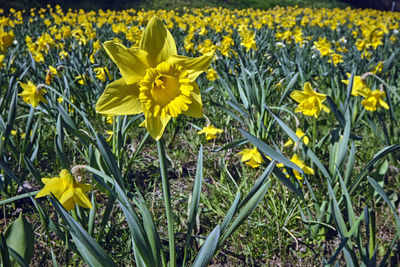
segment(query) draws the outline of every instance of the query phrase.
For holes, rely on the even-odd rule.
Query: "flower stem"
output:
[[[158,154],[160,163],[160,168],[164,198],[168,228],[169,251],[170,257],[170,265],[168,266],[175,267],[176,265],[176,254],[174,236],[174,223],[173,216],[171,208],[170,194],[170,190],[169,181],[167,175],[167,170],[165,154],[165,148],[162,140],[158,140],[157,143]]]
[[[317,128],[316,127],[316,120],[317,119],[313,118],[313,149],[315,149],[316,141]]]

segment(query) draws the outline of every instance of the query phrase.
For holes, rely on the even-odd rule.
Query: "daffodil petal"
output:
[[[147,53],[146,51],[133,48],[127,48],[122,44],[118,42],[114,41],[108,41],[103,44],[105,50],[110,57],[115,63],[118,67],[120,71],[122,76],[127,84],[131,84],[139,82],[145,74],[146,70],[148,66],[147,59]]]
[[[200,91],[199,88],[195,82],[193,82],[192,85],[193,85],[193,89],[191,92],[191,97],[192,103],[189,105],[188,110],[183,112],[185,115],[196,118],[200,118],[203,117],[203,109]]]
[[[311,168],[307,166],[305,166],[301,169],[305,172],[304,173],[312,175],[314,175],[314,170]]]
[[[177,55],[172,56],[168,58],[167,62],[177,64],[181,66],[186,70],[188,71],[188,77],[190,81],[194,81],[202,72],[206,71],[211,63],[213,56],[212,52],[197,58],[190,58],[185,56]]]
[[[295,101],[299,103],[305,100],[308,96],[301,91],[298,90],[294,90],[290,95],[291,98],[295,100]]]
[[[384,101],[385,100],[379,99],[379,102],[380,106],[384,108],[385,109],[389,109],[389,108],[388,104]]]
[[[142,105],[139,99],[139,89],[138,84],[127,85],[122,77],[121,79],[115,81],[108,85],[103,93],[100,97],[97,102],[96,107],[97,112],[104,114],[113,115],[128,115],[137,114],[142,112]]]
[[[330,110],[328,106],[327,108],[327,106],[322,104],[322,108],[326,113],[330,113]]]
[[[82,185],[80,185],[79,188],[75,188],[74,199],[74,200],[78,205],[83,207],[86,208],[92,209],[93,207],[91,202],[87,196],[86,197],[85,191],[82,187]]]
[[[307,82],[305,83],[303,88],[305,93],[309,95],[312,94],[316,93],[315,92],[312,88],[311,84],[309,83],[311,82]]]
[[[39,198],[43,197],[47,195],[53,194],[57,197],[61,197],[65,189],[65,185],[62,179],[61,179],[57,177],[53,178],[42,178],[42,181],[45,185],[43,189],[37,194],[35,198]]]
[[[71,188],[67,189],[59,199],[60,203],[64,206],[66,210],[70,210],[74,209],[75,205],[74,196],[74,190],[71,186]]]
[[[284,147],[285,147],[289,146],[293,144],[293,142],[290,138],[284,145]]]
[[[147,130],[153,139],[158,140],[161,138],[168,123],[171,118],[169,115],[164,118],[160,117],[155,117],[150,114],[145,114],[145,120],[141,125],[141,126],[145,126]]]
[[[160,62],[167,60],[171,56],[177,54],[177,50],[175,41],[172,35],[169,31],[165,26],[161,20],[154,16],[149,22],[141,38],[139,45],[139,49],[146,51],[148,54],[148,61],[150,67],[156,67]]]

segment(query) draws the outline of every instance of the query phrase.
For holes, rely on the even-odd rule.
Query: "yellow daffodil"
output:
[[[200,131],[198,131],[198,134],[205,134],[206,136],[206,140],[210,140],[218,138],[217,137],[216,135],[223,132],[223,130],[221,129],[215,128],[215,127],[211,125],[208,125],[205,127]]]
[[[290,97],[299,103],[295,111],[295,113],[300,112],[308,116],[313,116],[317,119],[319,117],[321,110],[323,110],[328,113],[330,112],[330,109],[322,103],[327,99],[325,94],[318,93],[313,90],[310,83],[306,82],[304,85],[303,91],[295,90],[290,94]]]
[[[309,141],[309,139],[305,134],[300,128],[297,128],[296,130],[296,134],[304,143],[304,144],[308,145]],[[288,146],[292,145],[294,140],[290,139],[284,144],[285,147]],[[295,145],[297,146],[297,142]]]
[[[314,174],[314,170],[311,168],[307,166],[306,166],[304,161],[300,160],[297,154],[294,154],[290,160],[301,168],[305,174],[309,174],[312,175]],[[298,180],[302,180],[303,178],[301,174],[296,170],[293,169],[293,172],[295,176]],[[284,164],[280,163],[276,165],[277,167],[282,168],[284,167]],[[290,177],[287,172],[286,169],[283,169],[283,171],[286,175],[286,177]]]
[[[314,170],[311,168],[307,166],[306,166],[304,161],[300,160],[297,154],[294,154],[290,160],[297,165],[303,170],[305,174],[309,174],[312,175],[314,174]],[[296,170],[293,169],[293,173],[294,173],[296,178],[300,180],[302,179],[302,175]]]
[[[353,79],[353,84],[352,88],[351,95],[356,96],[365,94],[370,90],[366,84],[365,80],[360,76],[354,76]],[[347,85],[348,85],[350,80],[351,74],[349,73],[345,74],[348,76],[349,80],[343,80],[341,81]]]
[[[375,74],[379,74],[383,69],[383,62],[381,61],[379,61],[377,65],[370,71]]]
[[[109,41],[104,43],[105,50],[118,67],[123,77],[108,85],[96,104],[96,110],[100,113],[110,115],[126,115],[143,113],[145,118],[142,124],[154,139],[159,140],[163,133],[167,124],[171,118],[183,114],[198,118],[203,116],[202,104],[200,91],[194,80],[209,67],[212,59],[212,54],[208,54],[198,58],[191,58],[177,55],[175,40],[164,24],[157,17],[153,17],[149,22],[141,38],[138,48],[128,48],[119,42]]]
[[[97,67],[99,68],[94,68],[94,72],[95,72],[97,78],[103,82],[105,82],[107,78],[107,76],[109,80],[113,78],[112,77],[107,68],[108,67]]]
[[[336,68],[337,64],[342,63],[343,61],[343,56],[339,54],[335,53],[333,53],[332,52],[331,57],[332,62]]]
[[[216,71],[212,68],[211,68],[206,71],[207,75],[208,76],[206,76],[209,81],[216,81],[214,80],[218,79],[218,75]]]
[[[32,81],[28,81],[27,85],[26,83],[19,82],[23,90],[23,92],[19,94],[18,95],[23,97],[23,101],[27,103],[28,104],[32,105],[32,107],[36,107],[38,106],[40,102],[47,103],[47,99],[45,99],[43,95],[46,93],[46,90],[42,88],[40,90]]]
[[[112,141],[111,140],[113,136],[113,131],[111,130],[106,130],[106,134],[110,135],[109,136],[106,140],[106,142]]]
[[[43,189],[36,195],[36,199],[48,195],[53,194],[67,210],[71,210],[75,208],[75,204],[76,204],[85,208],[93,209],[91,202],[85,194],[93,187],[89,184],[82,184],[75,180],[75,178],[70,174],[68,170],[64,169],[60,172],[60,177],[48,178],[42,178],[42,181],[45,185]]]
[[[112,115],[107,115],[106,118],[106,123],[109,124],[113,124],[114,118],[114,116]]]
[[[86,85],[87,84],[86,80],[86,76],[85,74],[81,74],[76,76],[75,77],[76,81],[77,79],[78,84],[82,85]]]
[[[0,69],[4,67],[5,65],[3,61],[4,61],[5,56],[4,55],[0,55]]]
[[[377,108],[382,107],[385,109],[389,109],[389,107],[387,103],[381,98],[386,96],[384,91],[375,90],[373,91],[369,90],[368,92],[363,92],[362,96],[366,98],[360,103],[364,106],[365,110],[372,111],[372,112],[377,110]]]
[[[237,154],[242,156],[241,161],[245,163],[253,168],[256,168],[260,166],[263,161],[261,154],[258,151],[257,147],[252,148],[254,149],[247,149],[249,148],[244,149],[238,153]]]
[[[46,84],[50,85],[55,76],[58,74],[57,69],[52,66],[49,66],[49,70],[48,68],[45,79]]]

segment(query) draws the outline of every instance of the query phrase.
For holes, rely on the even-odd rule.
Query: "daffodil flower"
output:
[[[97,78],[103,82],[105,82],[108,76],[108,79],[111,79],[112,77],[107,68],[108,67],[98,67],[93,69],[95,73]]]
[[[301,168],[305,174],[315,175],[314,174],[314,170],[306,165],[304,161],[299,158],[297,154],[294,154],[290,160]],[[296,170],[293,169],[293,172],[295,176],[298,180],[302,180],[303,178],[301,174]],[[285,167],[283,163],[280,163],[276,165],[277,167],[281,168]],[[290,177],[287,173],[286,169],[283,170],[283,171],[286,175],[286,177]]]
[[[386,96],[384,91],[375,90],[373,91],[370,90],[366,92],[363,92],[362,96],[366,98],[360,103],[364,106],[365,110],[372,111],[372,112],[377,110],[377,108],[382,107],[385,109],[389,109],[389,107],[387,103],[381,98]]]
[[[356,96],[362,95],[367,93],[370,89],[366,84],[365,80],[360,76],[354,76],[353,79],[353,84],[352,86],[351,95]],[[349,80],[343,80],[341,81],[347,85],[348,85],[350,80],[351,74],[349,73],[345,74],[348,76]]]
[[[19,94],[18,95],[23,97],[23,101],[27,103],[28,104],[32,105],[32,107],[37,107],[41,101],[42,102],[47,103],[47,99],[45,99],[43,95],[46,93],[46,90],[42,88],[40,90],[32,81],[28,81],[28,84],[20,82],[19,83],[23,90],[23,92]]]
[[[294,112],[300,112],[308,116],[313,116],[317,119],[319,117],[321,110],[323,110],[328,113],[330,112],[330,109],[322,103],[327,99],[325,94],[318,93],[313,90],[310,83],[306,82],[304,85],[303,91],[295,90],[290,94],[290,97],[300,104],[298,106]]]
[[[261,154],[258,151],[257,147],[252,148],[254,149],[247,149],[249,148],[244,149],[238,153],[237,154],[242,156],[241,161],[245,163],[253,168],[256,168],[260,166],[263,161]]]
[[[304,144],[308,145],[309,141],[309,139],[305,134],[300,128],[297,128],[296,130],[296,134],[304,143]],[[284,144],[285,147],[288,146],[292,145],[294,140],[290,139]],[[295,145],[297,146],[297,142]]]
[[[45,185],[43,189],[36,195],[36,198],[40,198],[48,195],[53,194],[67,210],[71,210],[75,208],[75,203],[82,207],[91,209],[93,208],[91,202],[85,194],[93,187],[89,184],[82,184],[75,180],[68,170],[64,169],[60,173],[60,177],[48,178],[42,178],[42,181]]]
[[[202,130],[197,133],[200,134],[205,134],[206,136],[206,140],[210,140],[218,138],[217,137],[216,135],[223,132],[223,130],[221,129],[219,129],[211,125],[207,125],[207,126],[202,129]]]
[[[109,41],[104,43],[104,49],[119,68],[122,78],[108,85],[96,104],[96,110],[100,113],[108,115],[127,115],[143,113],[145,118],[142,124],[154,139],[159,140],[164,132],[166,126],[171,118],[183,114],[198,118],[203,116],[203,112],[200,91],[194,80],[209,67],[212,59],[212,53],[196,58],[191,58],[177,55],[177,48],[172,35],[158,17],[153,17],[149,22],[141,38],[138,48],[128,48],[116,41]]]

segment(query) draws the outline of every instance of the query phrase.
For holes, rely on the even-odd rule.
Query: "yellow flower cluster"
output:
[[[187,52],[204,54],[215,51],[220,55],[229,56],[235,53],[235,45],[243,46],[246,51],[257,50],[260,45],[256,41],[261,29],[269,29],[274,35],[277,42],[289,44],[295,43],[302,47],[314,46],[319,55],[336,65],[343,62],[349,50],[357,49],[361,58],[369,59],[384,43],[385,38],[396,43],[398,38],[400,14],[395,12],[388,13],[371,10],[355,10],[296,8],[292,7],[284,8],[277,7],[269,10],[255,10],[251,9],[237,10],[231,10],[220,8],[186,9],[182,15],[173,10],[146,11],[130,9],[119,11],[104,10],[85,12],[81,10],[71,10],[65,11],[57,6],[38,9],[33,8],[28,11],[12,11],[10,17],[0,16],[0,54],[4,54],[7,47],[11,46],[14,39],[13,28],[20,24],[28,22],[30,26],[38,30],[34,32],[29,32],[24,39],[27,49],[37,62],[43,62],[51,49],[55,48],[59,57],[65,58],[75,49],[80,46],[86,46],[92,64],[96,63],[96,53],[100,47],[100,43],[107,40],[100,40],[105,32],[111,33],[120,40],[128,40],[134,48],[139,45],[143,30],[150,19],[155,15],[165,22],[167,28],[179,31],[184,40],[184,48]],[[349,27],[352,35],[342,36],[343,32],[348,31]],[[23,12],[28,15],[25,21],[22,16]],[[235,36],[240,36],[237,41]]]

